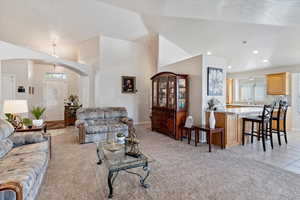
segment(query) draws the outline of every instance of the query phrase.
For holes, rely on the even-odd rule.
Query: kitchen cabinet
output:
[[[226,82],[226,103],[228,104],[232,104],[233,102],[233,81],[235,80],[231,79],[227,79]]]
[[[284,72],[282,73],[272,74],[268,74],[267,77],[267,95],[289,95],[290,91],[290,73],[288,72]]]

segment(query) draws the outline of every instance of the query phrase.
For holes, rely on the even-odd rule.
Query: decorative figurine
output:
[[[125,140],[125,155],[131,156],[137,158],[141,155],[139,148],[139,142],[137,138],[135,133],[135,129],[133,123],[133,121],[131,120],[126,119],[126,120],[122,121],[128,125],[128,136]]]

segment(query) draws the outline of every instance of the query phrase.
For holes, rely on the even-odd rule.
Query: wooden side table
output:
[[[201,131],[207,132],[206,133],[207,138],[207,142],[209,145],[209,152],[211,152],[212,135],[217,133],[221,134],[221,149],[225,149],[225,137],[224,128],[218,128],[212,129],[207,125],[201,125],[199,126],[193,126],[193,128],[195,131],[195,146],[197,146],[197,144],[199,141],[199,136]]]
[[[183,135],[183,131],[186,131],[188,140],[188,144],[190,144],[192,131],[195,130],[196,132],[195,127],[196,126],[193,126],[190,128],[182,126],[181,129],[180,139],[182,142]]]

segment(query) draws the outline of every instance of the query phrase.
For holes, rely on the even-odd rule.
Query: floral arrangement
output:
[[[72,94],[67,98],[69,99],[65,100],[65,104],[71,105],[74,106],[79,106],[80,104],[79,98],[78,95],[74,95]]]
[[[217,107],[222,104],[221,103],[218,99],[215,98],[211,98],[213,99],[208,100],[207,104],[208,104],[207,110],[209,111],[213,111],[217,110]]]

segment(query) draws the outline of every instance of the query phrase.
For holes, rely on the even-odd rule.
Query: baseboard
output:
[[[147,125],[151,123],[151,121],[145,121],[141,122],[135,122],[134,125]]]

